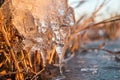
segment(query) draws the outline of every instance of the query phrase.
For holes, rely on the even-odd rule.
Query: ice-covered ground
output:
[[[120,78],[120,60],[116,59],[115,60],[115,55],[113,54],[108,53],[103,51],[99,51],[95,50],[96,51],[87,50],[89,51],[79,52],[82,50],[80,49],[76,54],[74,58],[70,61],[69,61],[67,66],[66,64],[66,69],[65,74],[66,78],[62,80],[119,80]],[[109,41],[105,42],[108,44],[104,47],[113,51],[120,50],[120,45],[119,43],[120,39],[113,41]],[[102,43],[102,41],[94,41],[96,42],[92,42],[84,46],[89,48],[94,47]],[[119,56],[120,56],[120,55],[116,55]]]

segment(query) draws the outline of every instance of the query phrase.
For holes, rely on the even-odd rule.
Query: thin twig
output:
[[[49,64],[51,64],[53,59],[53,57],[55,53],[56,46],[55,45],[52,51],[51,56],[49,62]]]
[[[35,74],[31,80],[35,80],[33,79],[36,78],[39,74],[40,76],[41,72],[42,72],[46,69],[44,67],[42,70],[37,73],[36,72],[36,76]]]

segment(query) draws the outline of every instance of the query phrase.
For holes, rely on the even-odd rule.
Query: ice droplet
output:
[[[37,41],[38,43],[43,42],[43,38],[39,37],[38,36]]]
[[[59,35],[59,31],[57,29],[55,32],[54,30],[55,35]]]
[[[59,15],[64,15],[64,11],[65,12],[62,8],[62,10],[59,9],[58,11]]]
[[[41,28],[42,27],[38,26],[38,33],[41,33]]]
[[[67,10],[67,14],[64,20],[64,24],[69,26],[73,26],[75,24],[75,20],[74,15],[73,8],[69,7],[68,12]]]
[[[43,19],[41,22],[41,27],[46,27],[45,21]]]
[[[56,51],[58,54],[62,54],[62,47],[59,45],[56,46]]]

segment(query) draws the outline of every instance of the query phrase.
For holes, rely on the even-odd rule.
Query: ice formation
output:
[[[64,47],[65,41],[68,35],[69,31],[69,27],[74,25],[75,22],[73,9],[67,5],[67,0],[12,0],[12,4],[13,10],[12,9],[13,19],[13,24],[21,35],[23,35],[25,39],[23,41],[25,45],[24,48],[26,49],[30,49],[30,46],[32,49],[30,50],[37,50],[41,53],[42,57],[44,60],[45,62],[45,56],[43,55],[48,54],[43,51],[46,49],[50,49],[50,46],[49,46],[51,42],[55,42],[57,47],[56,46],[56,51],[58,54],[62,54],[62,50]],[[53,36],[48,36],[50,34]],[[64,27],[60,26],[63,25],[64,25]],[[59,46],[62,45],[64,46]],[[53,45],[52,46],[53,48]]]

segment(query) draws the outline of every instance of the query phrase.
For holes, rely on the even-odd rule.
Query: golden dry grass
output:
[[[20,80],[31,79],[33,80],[45,70],[45,68],[43,64],[43,60],[41,59],[41,55],[37,50],[33,52],[32,56],[29,51],[30,50],[25,50],[21,47],[23,46],[22,41],[23,38],[18,32],[12,24],[11,19],[10,11],[6,11],[10,14],[5,14],[6,10],[0,8],[0,78],[4,79],[4,80],[8,79],[13,80],[13,79]],[[78,33],[82,31],[87,30],[90,28],[87,26],[89,22],[91,22],[92,19],[102,6],[101,4],[101,7],[97,10],[95,12],[93,16],[85,21],[82,25],[85,25],[82,27],[76,24],[74,27],[71,28],[71,34],[69,34],[67,40],[66,38],[64,47],[65,45],[63,52],[63,56],[64,58],[66,53],[65,53],[67,49],[70,49],[73,54],[70,55],[74,55],[74,52],[79,49],[80,45],[80,43],[82,40],[84,36],[84,33],[78,35]],[[48,49],[43,50],[48,54],[46,59],[47,63],[46,66],[50,64],[57,64],[58,59],[58,55],[57,55],[55,50],[56,46],[55,44],[53,47],[54,48]],[[110,31],[108,29],[108,27],[112,25],[112,26],[114,25],[110,24],[106,29],[107,31],[106,31],[109,35]],[[51,38],[51,32],[47,32],[49,33],[47,35],[48,39]],[[120,27],[120,26],[118,23],[113,26],[116,26]],[[90,27],[96,27],[96,24],[95,24]],[[99,23],[101,24],[105,23],[103,22]],[[9,10],[8,6],[7,9]],[[49,40],[48,41],[49,43]]]

